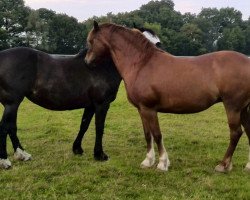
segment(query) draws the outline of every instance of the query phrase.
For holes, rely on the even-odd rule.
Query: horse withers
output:
[[[232,170],[232,156],[239,140],[243,132],[241,126],[243,126],[250,142],[250,113],[249,109],[250,99],[250,60],[245,55],[231,51],[223,51],[212,53],[190,58],[176,57],[155,47],[140,33],[115,24],[106,23],[99,26],[97,22],[94,22],[94,27],[89,34],[87,40],[89,47],[85,59],[88,64],[94,62],[105,54],[110,53],[117,69],[124,81],[129,101],[138,109],[143,125],[144,132],[147,144],[147,154],[145,159],[141,164],[142,167],[152,167],[155,162],[155,155],[153,145],[154,140],[157,145],[159,153],[159,161],[157,168],[164,171],[168,170],[169,162],[168,155],[164,146],[157,115],[157,112],[172,113],[180,114],[187,113],[194,113],[202,111],[219,102],[223,102],[226,111],[230,133],[230,142],[223,159],[214,169],[219,172],[226,172]],[[250,149],[249,152],[249,159],[245,169],[250,170]]]
[[[95,116],[96,136],[94,150],[94,159],[104,161],[108,159],[108,155],[104,152],[102,143],[104,130],[105,118],[111,102],[115,99],[121,81],[121,77],[114,66],[112,59],[108,56],[101,60],[96,67],[91,69],[84,61],[87,50],[83,50],[75,56],[69,56],[51,55],[29,48],[15,48],[6,50],[0,52],[0,101],[4,107],[4,111],[0,126],[0,167],[8,169],[12,164],[7,157],[6,142],[7,135],[9,135],[14,149],[14,159],[26,161],[31,159],[31,155],[24,150],[17,136],[17,126],[16,124],[18,108],[24,97],[26,97],[34,103],[50,110],[70,110],[74,109],[85,108],[82,118],[79,132],[73,144],[73,150],[74,154],[82,154],[83,150],[81,146],[82,140],[94,114]]]

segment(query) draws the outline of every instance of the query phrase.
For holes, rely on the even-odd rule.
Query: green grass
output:
[[[105,152],[110,156],[110,160],[102,163],[93,160],[93,150],[95,134],[93,121],[83,141],[84,156],[74,156],[71,150],[73,142],[79,129],[82,110],[55,112],[43,109],[25,100],[20,108],[18,116],[18,135],[24,147],[33,156],[33,160],[28,162],[13,161],[13,150],[8,138],[8,147],[9,157],[13,165],[11,170],[0,170],[0,199],[22,199],[26,200],[51,199],[88,199],[92,200],[99,199],[109,200],[122,199],[150,199],[154,200],[195,199],[199,200],[204,199],[250,199],[250,175],[243,170],[247,162],[248,150],[248,143],[246,135],[243,135],[235,152],[233,171],[227,174],[219,174],[214,172],[214,168],[223,156],[229,141],[229,136],[224,109],[221,104],[216,105],[204,112],[191,115],[160,114],[159,117],[165,145],[169,154],[171,165],[168,172],[164,173],[158,171],[154,168],[150,169],[140,169],[140,164],[146,154],[146,145],[139,116],[135,108],[128,103],[123,84],[119,91],[117,99],[112,105],[108,114],[105,128],[104,145]]]

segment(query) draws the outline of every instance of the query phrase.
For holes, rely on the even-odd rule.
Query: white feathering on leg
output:
[[[159,162],[157,166],[157,170],[158,169],[162,171],[168,171],[168,167],[170,166],[170,162],[169,160],[167,150],[166,152],[164,145],[163,148],[163,152],[161,156],[160,154]]]
[[[164,153],[159,159],[159,164],[158,162],[157,169],[158,169],[162,171],[168,171],[168,167],[170,166],[170,161],[169,161],[167,153]]]
[[[15,153],[14,154],[14,158],[17,160],[26,161],[31,160],[32,157],[31,154],[30,154],[23,150],[19,148],[17,148]]]
[[[11,167],[11,163],[8,158],[6,159],[0,159],[0,168],[7,169]]]
[[[151,148],[149,152],[147,153],[146,157],[142,163],[141,164],[141,168],[148,168],[153,166],[155,162],[155,154],[153,142],[154,142],[153,138],[151,138]]]

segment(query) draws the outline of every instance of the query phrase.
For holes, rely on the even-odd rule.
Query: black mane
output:
[[[151,29],[143,27],[137,29],[140,30],[142,33],[146,31],[150,33],[154,36],[156,36],[156,33]]]
[[[155,32],[151,29],[144,27],[137,27],[135,23],[133,23],[134,28],[140,30],[142,33],[146,31],[150,33],[154,36],[157,36]]]

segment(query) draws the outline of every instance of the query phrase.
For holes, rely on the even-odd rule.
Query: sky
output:
[[[129,12],[138,9],[143,5],[148,3],[151,0],[125,0],[121,1],[117,0],[25,0],[25,5],[34,9],[45,8],[50,9],[59,13],[64,13],[77,19],[81,22],[86,20],[94,16],[101,16],[105,15],[109,12],[116,14],[120,12]],[[184,13],[189,12],[197,14],[201,11],[202,8],[212,7],[212,8],[233,7],[237,10],[241,11],[244,20],[248,19],[250,15],[250,0],[173,0],[175,6],[175,10]]]

